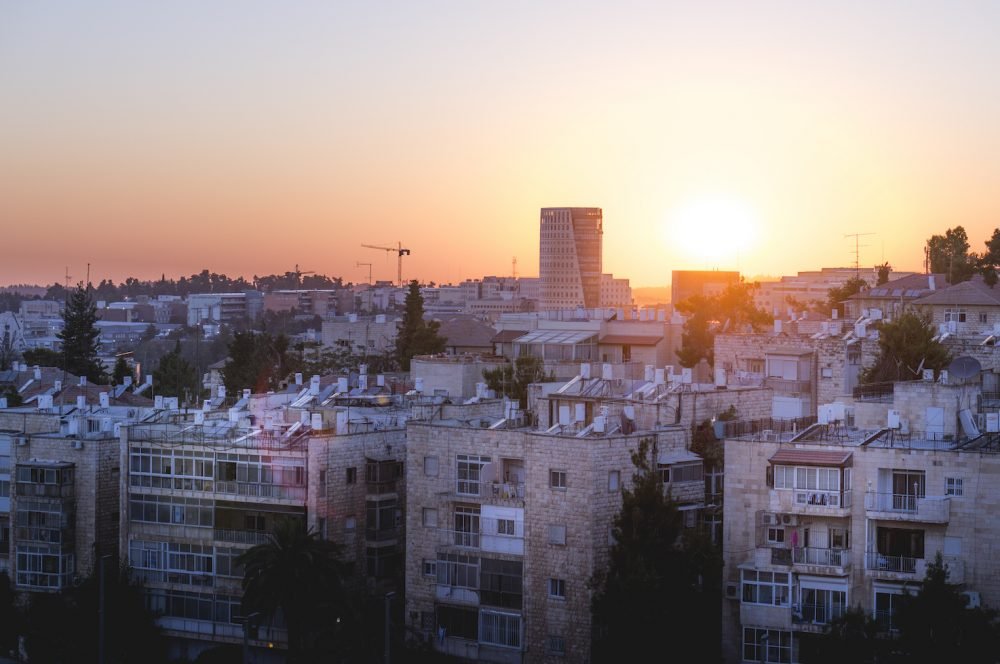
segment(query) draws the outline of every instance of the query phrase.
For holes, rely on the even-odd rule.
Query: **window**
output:
[[[266,529],[265,517],[261,515],[248,514],[244,516],[244,529],[250,531],[265,531]]]
[[[515,519],[497,519],[497,534],[500,535],[515,536]]]
[[[479,639],[481,643],[505,647],[519,648],[521,644],[521,615],[483,609],[480,614],[480,634]]]
[[[560,470],[550,470],[549,483],[551,488],[562,489],[567,489],[567,475],[566,471]]]
[[[479,496],[481,491],[480,487],[482,468],[491,461],[490,457],[474,455],[459,454],[457,457],[457,478],[456,493],[463,495],[470,495]]]
[[[425,476],[437,477],[439,473],[439,461],[437,456],[428,456],[424,458],[424,472]]]
[[[565,638],[561,636],[549,635],[546,641],[546,647],[548,654],[556,656],[564,656],[566,653],[566,645]]]
[[[455,507],[454,520],[454,544],[457,546],[478,547],[480,534],[480,507],[477,505],[466,506],[460,505]]]
[[[850,530],[846,528],[830,528],[830,547],[833,549],[849,549],[849,540]]]
[[[548,541],[550,544],[561,545],[566,545],[566,525],[550,525],[548,529]]]
[[[945,496],[953,496],[960,497],[964,495],[963,478],[952,478],[948,477],[945,482]]]
[[[346,469],[346,484],[355,484],[357,481],[357,467],[350,467]]]
[[[549,597],[562,599],[566,599],[566,587],[564,579],[550,578],[548,582],[548,593]]]
[[[899,628],[896,622],[896,612],[903,598],[903,592],[902,588],[877,587],[875,591],[875,618],[879,631],[894,631]]]
[[[482,605],[521,610],[523,602],[523,563],[519,561],[502,560],[483,558],[480,562],[480,597]]]
[[[0,480],[0,497],[10,497],[10,480]]]
[[[326,483],[326,477],[327,473],[326,469],[319,470],[319,483],[321,487],[325,487]]]
[[[476,641],[479,637],[479,617],[476,609],[445,605],[438,605],[437,610],[437,625],[442,628],[447,636],[461,638]]]
[[[944,313],[944,322],[966,322],[966,311],[963,309],[955,309],[947,308]]]
[[[987,324],[988,322],[988,313],[986,312],[980,312],[978,315],[979,323],[983,324]]]
[[[432,577],[436,578],[437,574],[437,560],[432,560],[424,559],[422,563],[422,572],[424,576]]]
[[[742,602],[752,604],[760,604],[778,606],[789,606],[789,574],[784,572],[771,572],[752,570],[743,570],[742,591]]]
[[[356,529],[356,517],[352,516],[345,517],[345,533],[352,534]]]
[[[436,508],[423,508],[422,513],[422,525],[426,527],[437,527],[437,517],[438,513]]]
[[[790,663],[792,659],[792,637],[791,632],[771,629],[743,628],[743,660],[748,661],[774,663]]]
[[[437,583],[444,585],[475,589],[479,589],[479,558],[475,557],[457,554],[442,554],[436,563]]]
[[[801,597],[800,614],[803,621],[816,624],[828,624],[834,620],[843,616],[847,603],[847,595],[846,590],[839,590],[807,587],[803,587],[801,591]]]
[[[703,464],[700,462],[694,463],[667,465],[658,465],[662,483],[697,481],[699,482],[703,481]]]
[[[615,492],[619,490],[620,482],[620,471],[615,470],[608,472],[608,492]]]
[[[770,544],[779,544],[785,542],[785,531],[783,527],[769,527],[767,530],[767,542]]]

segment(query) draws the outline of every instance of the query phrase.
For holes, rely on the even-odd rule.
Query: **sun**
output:
[[[668,243],[678,246],[685,255],[705,261],[718,261],[736,258],[750,248],[755,240],[758,221],[754,209],[742,200],[719,196],[714,196],[693,200],[675,209],[669,216],[665,230]]]

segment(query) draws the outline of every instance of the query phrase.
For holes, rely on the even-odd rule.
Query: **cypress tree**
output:
[[[65,308],[63,329],[57,336],[61,341],[66,370],[79,376],[84,376],[93,383],[104,383],[107,378],[105,371],[98,357],[100,333],[95,324],[97,320],[96,306],[89,293],[82,283],[68,296]]]

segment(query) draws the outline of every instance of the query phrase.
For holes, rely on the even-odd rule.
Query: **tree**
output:
[[[17,355],[16,347],[17,343],[17,332],[11,330],[9,324],[4,324],[3,332],[0,336],[0,371],[6,370],[10,368]]]
[[[721,560],[718,550],[701,533],[683,530],[681,515],[671,497],[665,494],[655,463],[657,446],[652,439],[644,439],[631,457],[636,469],[631,488],[622,491],[622,508],[613,523],[614,544],[611,548],[608,569],[593,576],[591,583],[594,593],[592,608],[595,631],[593,661],[647,661],[650,653],[661,652],[664,643],[671,643],[671,658],[680,661],[707,661],[718,658],[718,653],[705,652],[709,642],[715,649],[719,645]],[[703,638],[690,638],[694,633]]]
[[[855,276],[846,281],[842,286],[832,288],[828,290],[827,306],[827,313],[836,308],[840,317],[844,317],[844,301],[858,293],[868,290],[869,286],[865,280],[859,277]]]
[[[969,252],[969,245],[967,233],[961,225],[947,230],[944,235],[933,235],[927,240],[926,247],[927,258],[930,272],[935,273],[944,273],[949,283],[954,284],[968,280],[976,270],[977,257]]]
[[[883,321],[878,324],[879,338],[879,354],[874,364],[863,371],[861,377],[861,383],[869,383],[920,379],[923,369],[932,369],[937,372],[947,367],[951,359],[950,354],[943,344],[933,338],[936,334],[929,315],[921,314],[911,310],[907,310],[890,322]]]
[[[95,324],[97,320],[96,306],[82,283],[70,295],[65,307],[64,316],[64,326],[57,336],[61,340],[66,370],[78,376],[84,376],[93,383],[102,383],[106,381],[106,374],[98,356],[100,344],[99,339],[100,333]]]
[[[876,285],[882,285],[888,282],[892,271],[891,265],[887,262],[876,266],[877,278]]]
[[[409,289],[405,301],[405,310],[398,328],[396,343],[396,352],[402,371],[409,371],[411,359],[415,356],[440,353],[445,350],[446,339],[440,336],[438,332],[440,325],[437,321],[425,322],[424,317],[423,300],[417,280],[412,280],[409,285]]]
[[[748,330],[759,331],[765,328],[771,321],[771,317],[756,306],[753,300],[753,292],[759,285],[741,282],[729,285],[723,292],[713,296],[695,295],[675,306],[679,311],[688,315],[682,334],[682,347],[677,353],[680,364],[685,367],[692,367],[705,358],[710,365],[714,365],[714,339],[716,331],[739,331]]]
[[[339,548],[334,543],[321,539],[299,519],[290,518],[278,522],[267,543],[256,545],[242,554],[236,562],[246,569],[242,585],[244,592],[242,604],[245,615],[257,612],[272,623],[279,614],[283,617],[288,636],[288,661],[292,663],[306,661],[319,633],[347,613],[342,568],[338,558]]]
[[[26,349],[22,354],[25,363],[31,366],[50,367],[62,369],[64,366],[64,354],[47,348],[38,347],[40,348]]]
[[[58,594],[32,593],[26,614],[26,647],[30,661],[64,664],[97,660],[99,625],[99,583],[96,575],[91,575],[78,586],[67,589]],[[166,661],[164,641],[155,622],[155,615],[146,607],[142,586],[131,581],[127,568],[119,566],[117,575],[113,568],[105,582],[106,642],[107,661],[116,663],[139,662],[157,663]]]
[[[123,355],[119,355],[116,360],[113,370],[112,377],[113,384],[118,385],[122,385],[126,377],[132,377],[132,370],[129,364]]]
[[[966,608],[967,600],[955,584],[948,583],[948,569],[938,551],[933,562],[927,565],[925,578],[919,592],[914,596],[903,597],[897,610],[895,622],[900,632],[900,645],[905,654],[905,662],[932,663],[950,661],[977,664],[995,663],[1000,640],[995,622],[996,611],[980,608]]]
[[[877,627],[875,619],[860,606],[846,610],[843,615],[835,618],[821,637],[801,640],[800,660],[806,664],[840,664],[846,662],[862,663],[872,661],[881,644],[877,640]]]
[[[12,408],[20,406],[23,404],[23,398],[14,385],[5,385],[0,391],[0,398],[6,398],[8,407]]]
[[[193,395],[196,400],[200,393],[199,378],[196,369],[181,356],[181,345],[178,339],[173,350],[162,357],[154,374],[155,386],[157,394],[170,397],[177,397],[183,401],[190,401]]]
[[[541,358],[524,355],[517,358],[512,365],[508,364],[498,368],[483,371],[483,376],[488,388],[496,393],[518,401],[522,409],[527,408],[528,386],[532,383],[555,381],[554,376],[546,376],[544,369],[544,364]]]
[[[223,380],[228,393],[236,394],[239,390],[249,388],[259,393],[278,388],[280,381],[286,378],[290,372],[289,341],[284,335],[273,336],[267,333],[256,333],[248,331],[235,333],[229,345],[229,359],[222,370]]]

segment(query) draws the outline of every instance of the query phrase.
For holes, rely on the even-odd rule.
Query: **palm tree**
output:
[[[319,538],[316,532],[306,528],[302,520],[289,519],[277,522],[268,542],[251,547],[238,558],[237,563],[244,566],[242,607],[246,616],[256,611],[271,623],[279,613],[283,617],[288,636],[288,662],[299,662],[318,632],[324,628],[324,620],[338,622],[346,606],[342,567],[339,561],[339,548],[336,544]]]

